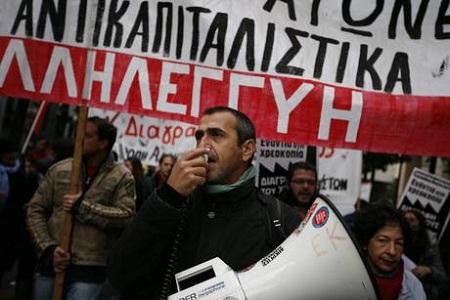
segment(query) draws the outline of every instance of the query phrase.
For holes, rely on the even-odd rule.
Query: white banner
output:
[[[320,150],[318,164],[319,185],[320,193],[325,195],[330,198],[330,199],[342,215],[345,215],[354,211],[353,206],[360,194],[362,163],[362,151],[327,148],[321,148]]]
[[[148,117],[97,109],[90,109],[89,116],[98,116],[109,120],[117,127],[118,131],[117,139],[113,149],[118,155],[119,161],[132,157],[138,157],[143,163],[148,165],[157,166],[159,159],[163,153],[169,153],[178,156],[182,153],[195,147],[195,141],[194,134],[197,127],[183,122],[165,120]]]
[[[450,139],[446,138],[450,129],[450,51],[450,4],[449,0],[419,1],[394,0],[390,1],[246,0],[123,1],[118,0],[2,0],[0,4],[0,95],[99,108],[197,124],[202,111],[209,107],[221,105],[235,108],[247,114],[256,123],[258,138],[306,145],[431,156],[450,156]]]

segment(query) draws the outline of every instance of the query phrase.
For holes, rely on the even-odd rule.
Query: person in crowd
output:
[[[353,222],[355,214],[359,211],[365,208],[369,203],[367,200],[361,198],[357,198],[357,199],[354,204],[354,211],[344,216],[343,217],[345,222],[348,226],[350,229],[353,225]]]
[[[426,299],[425,293],[421,283],[410,271],[404,268],[402,257],[404,251],[405,241],[405,237],[408,230],[407,226],[403,219],[401,214],[391,206],[385,203],[368,204],[365,209],[361,210],[355,215],[354,222],[352,229],[360,245],[366,254],[368,262],[375,276],[377,286],[382,300],[393,299],[397,299],[401,300],[406,299],[415,300]]]
[[[31,160],[26,160],[24,164],[18,160],[15,149],[12,142],[6,143],[0,142],[0,168],[5,168],[7,177],[1,176],[2,183],[6,179],[8,187],[6,194],[6,200],[4,209],[0,216],[0,282],[3,273],[12,270],[13,265],[17,262],[17,269],[15,279],[14,300],[30,300],[32,292],[34,269],[36,261],[30,238],[25,225],[25,205],[31,198],[37,187],[40,178],[35,165]]]
[[[145,176],[150,178],[155,174],[156,170],[156,166],[148,165],[147,164],[146,169]]]
[[[411,209],[403,212],[403,216],[409,227],[410,231],[408,242],[405,249],[405,255],[413,261],[417,265],[412,270],[412,272],[417,278],[421,280],[427,295],[427,299],[438,299],[438,297],[444,299],[443,295],[449,296],[450,281],[449,283],[446,273],[441,260],[439,250],[436,243],[427,232],[425,216],[416,210]]]
[[[36,142],[32,150],[31,149],[30,157],[37,165],[40,173],[44,174],[47,170],[55,161],[54,154],[52,146],[49,141],[45,138],[41,137]]]
[[[81,192],[75,195],[68,194],[72,162],[71,158],[57,163],[50,167],[29,204],[27,211],[27,224],[39,255],[38,270],[35,285],[36,300],[52,299],[53,289],[53,279],[56,272],[65,272],[64,290],[65,294],[64,299],[73,300],[84,300],[97,299],[106,276],[106,258],[111,244],[117,237],[125,225],[133,218],[135,210],[134,189],[134,182],[131,172],[121,163],[115,163],[111,154],[111,149],[116,139],[117,129],[105,120],[98,117],[90,117],[86,125],[83,154],[82,173],[80,180]],[[60,242],[65,213],[72,213],[74,217],[73,231],[70,250],[66,251],[61,247]]]
[[[156,189],[162,186],[167,180],[168,179],[173,167],[177,160],[177,156],[167,153],[163,153],[160,158],[159,161],[158,169],[151,177],[151,184],[149,187],[150,193],[154,191]]]
[[[291,164],[288,170],[287,181],[287,188],[280,196],[280,200],[296,208],[300,219],[304,219],[309,208],[317,195],[318,189],[318,177],[316,168],[312,165],[306,162],[297,162],[292,164]]]
[[[16,173],[20,170],[20,163],[17,157],[16,151],[12,142],[7,140],[1,139],[0,142],[0,214],[6,206],[6,203],[9,197],[10,189],[10,175]]]
[[[145,199],[149,197],[151,193],[151,187],[152,185],[150,177],[144,176],[144,170],[141,162],[139,158],[134,157],[130,157],[124,161],[125,166],[130,170],[134,178],[135,183],[136,197],[136,211],[138,211],[142,205]]]
[[[211,107],[204,112],[195,135],[198,146],[178,159],[167,181],[148,198],[135,218],[125,230],[108,258],[108,273],[110,282],[121,292],[124,299],[164,299],[175,291],[174,273],[199,264],[215,257],[219,257],[235,271],[251,266],[271,251],[298,226],[299,222],[294,210],[289,206],[261,193],[255,186],[255,169],[251,162],[256,150],[255,133],[254,125],[246,115],[236,110],[226,107]],[[270,216],[275,216],[276,211],[281,228],[274,226]]]
[[[439,246],[439,248],[443,265],[448,275],[449,274],[450,276],[450,226],[447,226],[444,230],[440,239]]]

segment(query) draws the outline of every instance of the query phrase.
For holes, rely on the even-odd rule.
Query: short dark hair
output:
[[[0,155],[3,155],[9,153],[14,153],[16,152],[16,148],[11,140],[3,139],[4,138],[0,139]]]
[[[110,152],[116,140],[117,134],[117,128],[105,119],[97,116],[87,118],[87,122],[91,122],[96,125],[97,129],[97,135],[100,140],[107,140],[108,142],[108,153]]]
[[[256,140],[256,132],[255,127],[253,123],[248,116],[241,112],[232,108],[227,107],[223,106],[217,106],[206,109],[203,113],[203,115],[211,115],[216,113],[227,112],[232,114],[236,119],[236,129],[238,137],[238,145],[240,146],[246,141],[250,139]]]
[[[376,233],[380,229],[387,225],[398,225],[401,229],[404,237],[406,240],[408,233],[408,228],[400,212],[393,207],[393,205],[386,202],[377,202],[373,203],[369,203],[363,210],[356,212],[352,229],[355,236],[362,248],[366,248],[370,240]]]
[[[159,165],[161,165],[162,161],[163,163],[164,158],[168,157],[172,158],[175,163],[177,161],[177,157],[175,155],[168,153],[163,153],[160,158],[159,161]]]
[[[294,172],[299,169],[306,170],[314,172],[316,184],[318,184],[318,175],[316,167],[311,164],[307,162],[297,162],[290,165],[288,170],[287,179],[288,182],[291,182]]]

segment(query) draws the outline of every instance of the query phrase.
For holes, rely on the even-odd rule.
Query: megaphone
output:
[[[218,258],[213,259],[176,274],[175,276],[178,292],[170,296],[168,300],[189,300],[206,299],[247,300],[302,299],[347,299],[379,299],[378,293],[373,276],[361,251],[333,204],[326,197],[319,195],[314,201],[305,218],[298,228],[281,244],[270,253],[249,268],[236,272]]]

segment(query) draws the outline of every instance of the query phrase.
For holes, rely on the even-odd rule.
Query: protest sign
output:
[[[257,139],[257,152],[255,156],[254,164],[256,168],[256,185],[260,188],[263,193],[274,196],[279,196],[287,187],[287,177],[289,168],[292,163],[308,161],[311,165],[316,166],[316,151],[315,147],[287,143],[276,141],[270,141]]]
[[[450,193],[450,181],[429,173],[417,168],[415,168],[411,174],[402,196],[398,203],[400,210],[416,209],[422,212],[426,219],[427,229],[434,238],[440,239],[445,229],[445,226],[448,222],[450,207],[449,195]]]
[[[354,211],[354,205],[360,194],[362,165],[362,152],[355,150],[336,149],[330,148],[321,148],[319,154],[318,166],[319,184],[319,189],[320,193],[327,196],[337,208],[342,215],[345,215]]]
[[[341,1],[211,0],[164,1],[72,0],[3,0],[0,6],[0,95],[95,107],[197,124],[200,111],[208,107],[222,105],[236,108],[249,115],[256,125],[259,138],[292,143],[420,155],[450,156],[450,140],[446,138],[450,128],[450,82],[448,43],[450,36],[450,0],[426,1]]]
[[[160,158],[163,153],[169,153],[178,156],[184,152],[195,147],[195,140],[194,135],[196,126],[181,122],[165,120],[142,116],[133,115],[125,113],[119,113],[112,111],[96,109],[90,109],[90,116],[97,116],[108,119],[111,123],[117,127],[118,131],[117,139],[113,149],[118,155],[120,161],[132,157],[140,158],[141,162],[148,165],[157,166]]]

